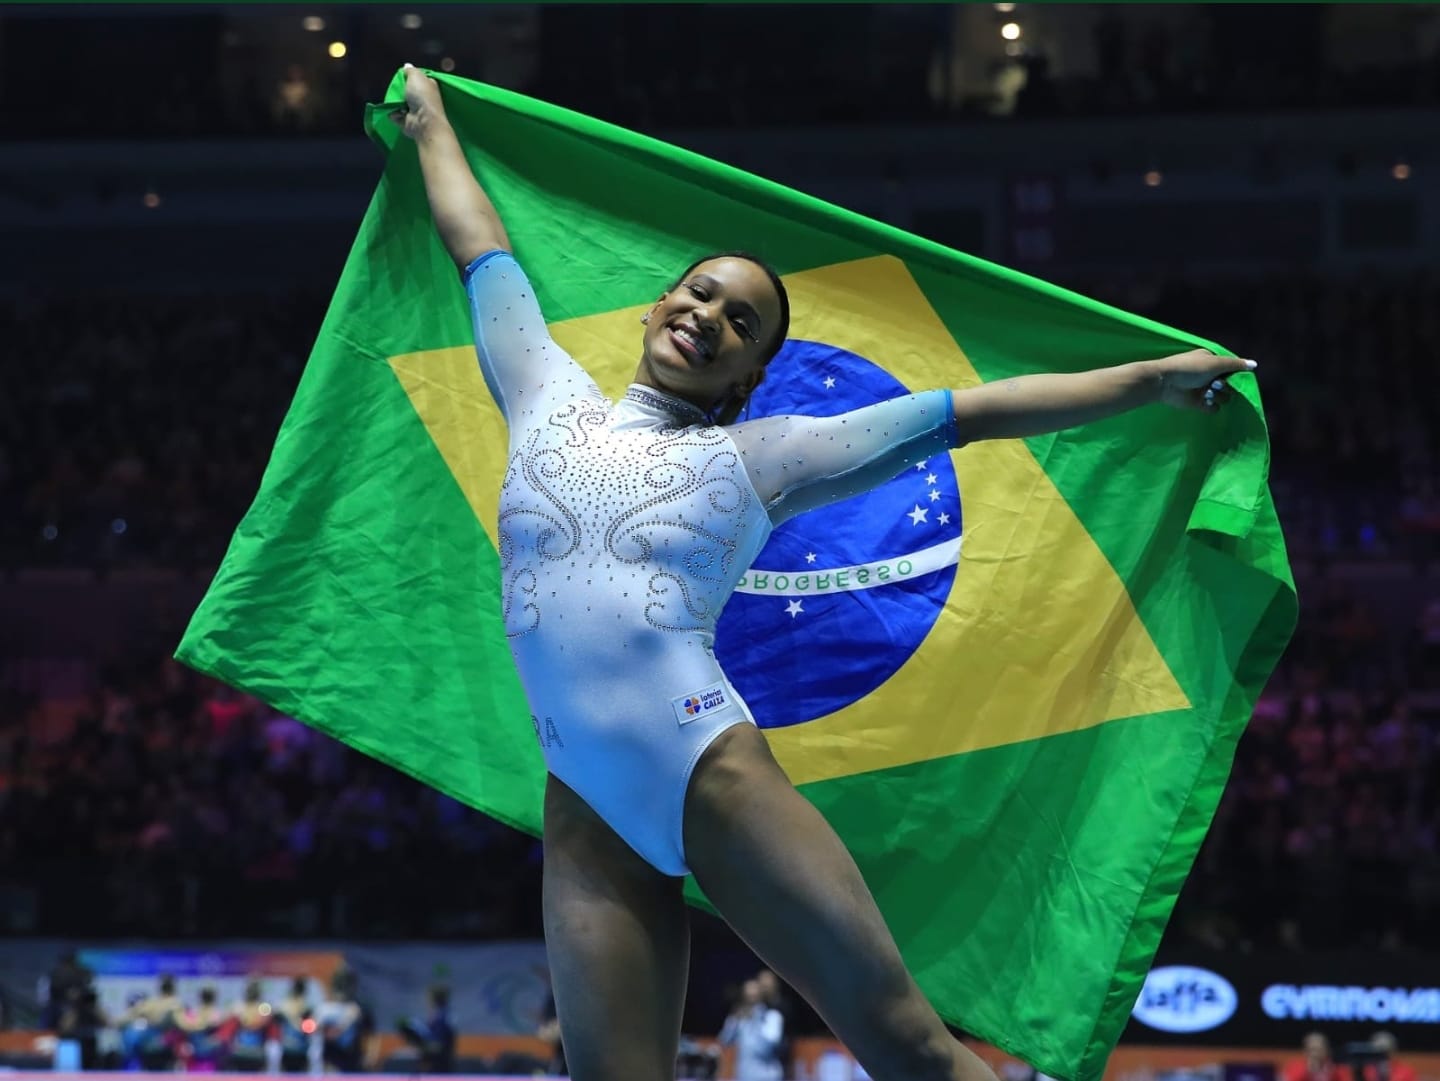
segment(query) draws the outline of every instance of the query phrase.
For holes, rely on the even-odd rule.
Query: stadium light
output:
[[[419,29],[423,24],[421,15],[414,13],[408,13],[400,16],[400,24],[404,29],[411,30]]]
[[[326,26],[325,20],[321,17],[317,15],[312,15],[302,18],[302,26],[306,31],[313,32],[319,32],[324,30]]]
[[[347,53],[347,47],[345,43],[337,40],[330,43],[328,47],[328,55],[334,59],[340,59],[345,57]]]
[[[1022,30],[1019,24],[1015,22],[1007,22],[1001,28],[1001,36],[1008,41],[1017,41],[1021,36]]]

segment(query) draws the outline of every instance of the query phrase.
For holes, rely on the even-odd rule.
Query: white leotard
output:
[[[949,391],[909,395],[833,417],[773,416],[723,428],[708,424],[699,409],[679,398],[635,384],[614,404],[548,333],[529,281],[511,255],[496,251],[477,258],[464,272],[483,377],[509,425],[509,460],[499,502],[498,537],[506,631],[549,771],[573,789],[648,862],[667,875],[687,874],[681,822],[688,779],[703,751],[726,727],[754,720],[714,658],[714,631],[721,609],[776,525],[797,513],[869,490],[919,461],[958,445]]]

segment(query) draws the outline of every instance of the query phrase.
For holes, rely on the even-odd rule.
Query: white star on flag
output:
[[[949,523],[950,517],[947,513],[942,511],[938,516],[938,524],[945,525]]]
[[[915,468],[922,471],[928,468],[928,461],[921,461],[915,464]]]
[[[804,611],[802,601],[798,599],[794,599],[789,602],[786,608],[786,612],[791,616],[792,620],[799,614]]]
[[[926,484],[933,486],[937,484],[937,475],[932,472],[926,478]]]
[[[917,504],[912,512],[908,512],[907,516],[911,518],[912,524],[918,525],[927,520],[928,508],[922,508]]]
[[[823,384],[826,389],[833,389],[835,385],[836,381],[833,377],[828,376],[823,380]]]
[[[932,489],[929,494],[929,498],[932,502],[942,498],[938,490]]]
[[[807,564],[813,564],[817,558],[815,553],[809,552],[805,557]]]

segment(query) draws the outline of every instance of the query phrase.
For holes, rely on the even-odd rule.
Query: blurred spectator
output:
[[[198,1004],[180,1015],[177,1023],[181,1039],[178,1046],[178,1056],[186,1069],[191,1071],[214,1072],[225,1058],[230,1037],[233,1031],[233,1020],[219,1006],[215,987],[205,986],[200,989]]]
[[[341,969],[332,979],[325,1001],[321,1004],[316,1018],[323,1041],[323,1061],[327,1067],[345,1073],[358,1072],[367,1068],[374,1056],[370,1043],[375,1027],[372,1015],[356,998],[356,980],[353,972]]]
[[[98,1002],[98,996],[94,988],[88,985],[71,984],[65,988],[64,1003],[55,1029],[59,1041],[73,1041],[79,1049],[79,1065],[82,1070],[97,1070],[106,1065],[102,1060],[100,1045],[101,1033],[111,1024]]]
[[[177,1049],[184,1006],[177,994],[174,976],[164,975],[159,978],[157,992],[140,998],[119,1020],[125,1069],[160,1071],[173,1069],[177,1061]]]
[[[299,64],[290,64],[277,84],[272,108],[276,126],[282,130],[307,131],[314,126],[318,116],[317,104],[311,82]]]
[[[568,1076],[568,1064],[565,1057],[554,994],[548,993],[536,1035],[550,1046],[549,1062],[539,1065],[545,1074],[555,1076]]]
[[[1366,1066],[1363,1072],[1364,1081],[1417,1081],[1418,1076],[1414,1067],[1396,1058],[1398,1042],[1395,1036],[1387,1031],[1380,1031],[1371,1036],[1371,1046],[1386,1057],[1380,1063]]]
[[[1281,1081],[1350,1081],[1350,1072],[1348,1068],[1335,1063],[1332,1057],[1330,1042],[1322,1032],[1312,1032],[1304,1037],[1302,1044],[1302,1056],[1285,1064],[1282,1070]]]
[[[420,1071],[426,1073],[449,1073],[454,1071],[457,1034],[450,1015],[450,988],[436,984],[427,990],[428,1012],[424,1018],[412,1018],[401,1021],[397,1031],[420,1053]]]
[[[296,1071],[308,1067],[308,1072],[315,1073],[320,1072],[323,1059],[323,1040],[309,1000],[308,980],[303,977],[294,977],[290,990],[278,1009],[277,1032],[278,1048],[272,1048],[272,1054],[278,1051],[281,1067],[287,1071]]]
[[[77,950],[69,949],[62,954],[48,976],[46,1001],[41,1014],[41,1028],[52,1029],[57,1027],[61,1012],[72,999],[72,991],[87,991],[93,988],[94,972],[80,962]]]
[[[794,1014],[794,1005],[788,992],[774,971],[766,967],[761,969],[755,977],[763,1003],[780,1015],[783,1036],[776,1056],[781,1066],[783,1076],[790,1077],[794,1072],[792,1035]]]
[[[785,1035],[784,1021],[780,1013],[765,1002],[760,982],[754,978],[743,983],[739,1001],[725,1021],[719,1039],[722,1045],[734,1048],[735,1058],[733,1072],[736,1081],[782,1081],[783,1067],[780,1057]]]
[[[247,981],[242,999],[233,1005],[231,1011],[232,1027],[227,1068],[247,1072],[280,1072],[280,1043],[277,1037],[279,1020],[273,1007],[264,998],[260,981],[253,978]]]

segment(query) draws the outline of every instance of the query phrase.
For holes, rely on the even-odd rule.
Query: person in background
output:
[[[217,991],[212,985],[200,989],[198,1006],[179,1015],[176,1025],[181,1036],[179,1055],[189,1072],[213,1072],[218,1069],[227,1052],[229,1041],[234,1025],[234,1019],[218,1005]]]
[[[1333,1060],[1330,1042],[1324,1034],[1317,1031],[1307,1034],[1302,1041],[1302,1057],[1289,1062],[1283,1067],[1281,1075],[1282,1081],[1350,1081],[1351,1071]]]
[[[739,1004],[726,1020],[719,1038],[722,1045],[736,1049],[733,1076],[738,1081],[781,1081],[785,1073],[780,1057],[785,1034],[783,1016],[764,1001],[761,983],[756,979],[750,979],[743,985]]]
[[[1386,1057],[1381,1063],[1365,1066],[1362,1072],[1364,1081],[1418,1081],[1418,1076],[1414,1067],[1407,1063],[1397,1060],[1395,1056],[1398,1049],[1398,1042],[1395,1036],[1387,1031],[1379,1031],[1372,1036],[1370,1043],[1375,1050],[1384,1053]]]
[[[771,1008],[780,1013],[784,1035],[778,1054],[784,1076],[788,1077],[793,1076],[793,1042],[792,1033],[793,1001],[775,972],[767,967],[761,969],[755,978],[760,987],[762,999]]]
[[[66,1001],[62,1007],[55,1027],[58,1040],[75,1042],[79,1050],[79,1065],[82,1070],[94,1070],[102,1067],[99,1045],[100,1033],[110,1024],[98,1001],[98,996],[93,987],[71,984],[66,991]]]
[[[454,1071],[456,1032],[450,1016],[450,988],[436,983],[428,989],[429,1014],[423,1020],[414,1018],[402,1020],[398,1028],[401,1035],[421,1053],[420,1068],[423,1073],[449,1073]]]
[[[321,1005],[316,1018],[323,1041],[323,1061],[326,1067],[340,1072],[359,1072],[364,1068],[367,1057],[367,1043],[374,1030],[373,1018],[356,998],[356,979],[353,972],[342,968],[333,977],[325,1002]]]
[[[546,1003],[536,1035],[548,1044],[550,1049],[550,1059],[544,1072],[552,1076],[568,1076],[568,1071],[553,991],[547,995]]]
[[[233,1034],[230,1041],[229,1068],[251,1072],[259,1071],[262,1067],[267,1072],[278,1072],[279,1041],[275,1038],[278,1020],[271,1005],[265,1001],[259,979],[252,978],[247,981],[242,999],[231,1007]]]
[[[322,1068],[323,1042],[309,999],[309,982],[306,977],[298,976],[293,978],[289,992],[280,1004],[277,1013],[277,1026],[278,1054],[281,1070],[290,1071],[308,1068],[310,1073],[320,1073]]]
[[[88,988],[93,984],[94,972],[79,961],[78,953],[74,948],[63,951],[48,977],[48,990],[45,1007],[42,1013],[41,1028],[52,1029],[57,1027],[61,1013],[70,1001],[69,993],[72,988]]]
[[[175,977],[166,973],[160,977],[156,993],[145,996],[133,1004],[119,1020],[126,1069],[171,1070],[175,1063],[175,1045],[179,1030],[179,1020],[184,1012],[184,1006],[176,991]]]
[[[504,1050],[490,1063],[489,1068],[492,1073],[503,1076],[568,1076],[553,994],[548,994],[545,1004],[541,1009],[535,1034],[548,1048],[544,1056],[537,1056],[526,1051]]]

